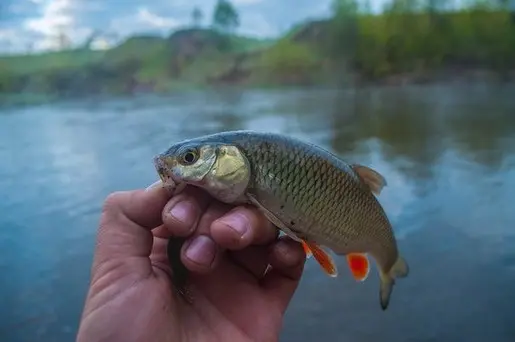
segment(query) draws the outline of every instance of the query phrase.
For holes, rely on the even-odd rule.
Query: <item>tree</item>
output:
[[[238,13],[231,3],[227,0],[218,0],[213,14],[213,24],[214,28],[223,31],[227,33],[231,32],[239,26],[239,17]]]
[[[358,0],[333,0],[332,5],[333,17],[329,29],[328,39],[329,45],[329,53],[350,62],[354,59],[356,54],[359,34],[358,14],[359,10]]]
[[[202,24],[201,23],[203,17],[203,14],[201,10],[197,7],[195,7],[192,12],[192,19],[193,25],[194,27],[198,27]]]
[[[71,45],[71,41],[67,33],[65,32],[69,30],[68,26],[63,25],[59,25],[57,28],[57,34],[56,36],[57,40],[57,44],[56,44],[59,50],[63,50],[68,49]]]
[[[515,0],[508,0],[508,9],[511,15],[511,17],[513,25],[515,25]]]

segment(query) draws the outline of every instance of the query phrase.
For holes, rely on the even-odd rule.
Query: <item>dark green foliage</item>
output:
[[[348,61],[359,70],[370,77],[379,77],[391,74],[429,70],[445,67],[472,68],[481,68],[503,70],[515,67],[515,26],[510,17],[510,13],[499,6],[490,5],[490,2],[479,2],[459,11],[442,11],[446,3],[436,0],[430,0],[426,3],[406,0],[394,0],[385,8],[385,12],[380,15],[358,12],[354,0],[336,0],[334,4],[334,12],[329,33],[330,46],[334,58]]]
[[[239,26],[239,16],[236,10],[231,3],[227,0],[218,0],[213,13],[213,26],[214,28],[224,32],[231,32]]]
[[[321,60],[316,50],[311,46],[305,43],[297,43],[291,40],[283,39],[262,54],[260,62],[256,68],[263,71],[261,74],[265,76],[268,82],[273,81],[290,84],[311,82],[313,74],[317,72]]]
[[[203,14],[201,10],[197,7],[195,7],[192,12],[192,22],[193,26],[198,28],[200,26],[203,16]]]

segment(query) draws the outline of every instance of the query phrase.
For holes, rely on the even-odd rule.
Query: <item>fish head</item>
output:
[[[212,168],[216,160],[216,155],[212,146],[208,145],[199,146],[194,144],[186,144],[182,145],[173,146],[164,153],[159,155],[154,158],[154,164],[158,174],[164,184],[167,185],[173,183],[185,183],[195,185],[200,184]]]
[[[227,203],[232,203],[243,197],[250,180],[250,166],[246,157],[237,146],[216,142],[192,140],[174,145],[165,152],[155,157],[154,162],[157,172],[164,185],[191,185],[202,188],[218,200]]]

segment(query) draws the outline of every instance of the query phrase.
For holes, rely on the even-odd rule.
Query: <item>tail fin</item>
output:
[[[381,271],[379,272],[380,278],[380,302],[382,310],[386,310],[389,304],[391,294],[396,278],[402,278],[406,277],[409,273],[409,267],[405,260],[400,256],[387,274]]]

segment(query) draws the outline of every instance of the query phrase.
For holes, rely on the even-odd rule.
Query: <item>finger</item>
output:
[[[167,227],[163,224],[152,230],[152,233],[155,238],[161,238],[165,239],[170,237],[170,233]]]
[[[171,275],[171,269],[168,261],[167,250],[168,239],[158,238],[160,237],[154,237],[153,242],[152,250],[150,256],[150,260],[152,265],[160,269],[167,274]]]
[[[108,196],[104,204],[97,237],[97,243],[95,257],[97,262],[101,262],[107,259],[111,259],[115,257],[146,256],[150,254],[152,243],[152,235],[149,230],[161,224],[161,213],[170,196],[168,192],[162,188],[152,188],[147,191],[143,190],[116,192]]]
[[[254,245],[246,248],[242,250],[232,251],[227,255],[234,263],[242,268],[250,274],[253,278],[258,279],[262,278],[269,264],[268,257],[270,251],[269,250],[270,247],[265,245]]]
[[[184,189],[181,193],[171,199],[165,206],[162,213],[162,220],[169,233],[167,237],[175,236],[184,237],[190,235],[194,230],[203,212],[204,212],[211,201],[211,197],[205,192],[197,187],[189,186]]]
[[[269,261],[272,268],[263,278],[262,282],[262,286],[267,293],[270,300],[284,313],[299,283],[303,270],[306,257],[301,245],[288,237],[282,237],[271,249],[269,257]]]
[[[221,247],[233,250],[240,250],[252,244],[266,244],[276,239],[278,235],[278,231],[274,225],[256,208],[244,207],[240,206],[235,208],[211,224],[211,234],[213,238]]]
[[[192,236],[187,239],[181,249],[181,259],[184,265],[191,271],[199,273],[206,273],[215,268],[220,257],[221,249],[212,238],[210,232],[210,227],[213,221],[217,219],[226,213],[230,207],[222,203],[215,201],[211,203],[206,211],[199,221],[197,227]]]
[[[171,196],[169,192],[162,187],[154,187],[143,190],[121,191],[110,194],[106,199],[104,203],[103,213],[115,215],[123,215],[133,222],[140,226],[150,230],[158,226],[162,223],[161,212]]]

